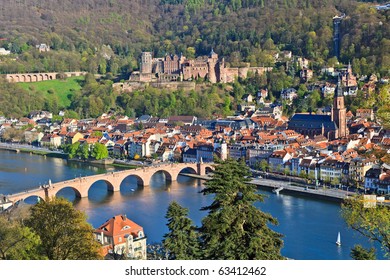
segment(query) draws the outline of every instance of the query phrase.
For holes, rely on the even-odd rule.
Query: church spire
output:
[[[342,84],[341,83],[340,75],[338,75],[338,80],[337,85],[335,91],[335,97],[345,96],[343,94]]]
[[[217,56],[217,55],[214,51],[212,47],[210,54],[209,55],[210,58],[214,58],[213,57]]]

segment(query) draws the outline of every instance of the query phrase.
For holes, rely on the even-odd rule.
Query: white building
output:
[[[289,88],[282,90],[281,94],[281,98],[284,100],[287,100],[289,103],[293,101],[292,100],[298,97],[296,89],[292,88]]]
[[[108,220],[94,231],[95,239],[102,244],[102,255],[109,259],[117,256],[121,256],[126,259],[135,259],[146,260],[147,258],[146,247],[147,249],[146,238],[143,228],[126,217],[126,215],[118,215]]]
[[[12,52],[8,50],[3,49],[5,48],[0,48],[0,55],[8,55]]]

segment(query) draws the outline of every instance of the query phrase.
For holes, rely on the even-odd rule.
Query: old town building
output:
[[[126,259],[140,259],[144,260],[147,258],[146,251],[146,237],[144,233],[143,228],[126,217],[126,215],[118,215],[108,220],[95,230],[94,233],[96,240],[102,244],[102,253],[105,258],[118,258],[118,257]]]
[[[331,115],[322,115],[302,113],[296,114],[290,120],[287,128],[293,130],[306,136],[312,137],[322,135],[330,139],[335,139],[345,137],[349,134],[346,121],[346,109],[344,103],[344,95],[342,89],[341,83],[341,79],[339,78],[335,93],[333,105]]]

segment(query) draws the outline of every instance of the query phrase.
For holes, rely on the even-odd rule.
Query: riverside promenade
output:
[[[277,196],[280,193],[294,193],[307,196],[330,200],[334,201],[341,202],[346,198],[355,194],[354,192],[337,189],[332,189],[320,187],[316,189],[311,186],[307,186],[289,182],[278,180],[259,178],[252,178],[250,183],[260,187],[266,188],[271,190],[276,193]],[[212,178],[210,176],[206,175],[203,176],[194,174],[182,173],[181,175],[200,179],[205,180],[209,180]]]
[[[13,151],[17,153],[22,152],[32,153],[44,155],[55,155],[59,157],[63,157],[65,155],[62,151],[56,150],[51,150],[47,148],[43,147],[38,147],[30,145],[25,144],[7,143],[0,143],[0,149],[3,150]]]
[[[305,195],[308,196],[321,198],[341,202],[346,198],[355,194],[354,192],[337,189],[331,189],[322,187],[318,187],[316,190],[313,186],[306,186],[288,182],[269,179],[252,179],[251,183],[255,185],[267,188],[273,190],[276,194],[281,193],[297,193],[301,195]]]

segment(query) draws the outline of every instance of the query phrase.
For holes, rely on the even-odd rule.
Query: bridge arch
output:
[[[157,173],[163,173],[165,176],[165,181],[168,182],[172,182],[172,181],[177,179],[177,174],[175,177],[172,173],[165,169],[158,169],[154,171],[152,175],[151,173],[150,179]]]
[[[187,172],[193,174],[197,174],[197,170],[193,167],[189,166],[185,166],[187,167],[183,167],[180,171],[179,174],[185,172]]]
[[[205,172],[206,174],[211,173],[215,172],[214,171],[214,167],[213,169],[211,166],[206,166],[205,168]]]
[[[108,191],[112,192],[117,190],[117,188],[115,188],[114,184],[109,180],[104,178],[100,178],[90,182],[89,187],[88,185],[86,192],[87,190],[87,194],[88,193],[92,186],[97,183],[100,182],[104,182],[106,184],[107,190]]]
[[[119,189],[120,191],[123,187],[124,189],[124,184],[126,183],[133,178],[137,179],[136,180],[136,183],[137,187],[143,187],[145,186],[144,179],[140,176],[136,174],[129,174],[125,176],[121,179],[121,180],[119,184]]]
[[[55,190],[57,191],[53,192],[52,191],[52,195],[57,197],[60,192],[64,190],[69,189],[73,190],[74,193],[77,198],[82,198],[82,195],[80,191],[75,187],[70,185],[68,186],[66,185],[62,187]]]
[[[25,197],[13,202],[13,203],[17,205],[18,204],[23,201],[27,203],[28,204],[33,204],[37,203],[40,200],[45,200],[45,197],[43,197],[40,195],[34,194],[30,194],[32,195],[29,195]],[[31,202],[36,202],[34,203],[29,203]]]

